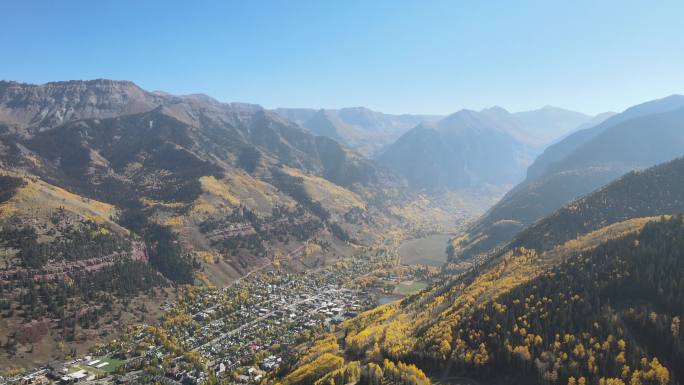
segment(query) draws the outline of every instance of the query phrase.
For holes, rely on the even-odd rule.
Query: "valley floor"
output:
[[[407,265],[416,264],[435,266],[439,267],[446,263],[447,257],[446,250],[449,240],[455,236],[452,234],[434,234],[429,236],[403,241],[398,251],[401,258],[401,262]]]

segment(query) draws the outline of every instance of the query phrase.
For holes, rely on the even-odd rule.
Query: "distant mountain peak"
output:
[[[213,104],[220,104],[221,102],[210,96],[202,93],[196,93],[194,94],[182,95],[181,97],[185,99],[194,100],[201,102]],[[169,94],[165,94],[169,96],[171,95]]]
[[[494,106],[480,110],[482,111],[479,112],[484,113],[492,113],[505,114],[509,114],[510,112],[501,106],[495,105]]]

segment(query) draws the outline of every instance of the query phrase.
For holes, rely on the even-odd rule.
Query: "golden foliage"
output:
[[[292,372],[283,379],[283,384],[287,385],[312,384],[323,376],[340,368],[344,365],[344,360],[343,358],[331,353],[325,352],[312,361],[299,366]]]
[[[232,206],[236,206],[240,204],[240,200],[236,196],[232,194],[228,185],[223,181],[219,181],[213,176],[204,176],[199,179],[203,191],[214,195],[222,198]]]
[[[284,170],[289,175],[303,178],[304,187],[308,195],[315,201],[319,202],[325,208],[330,211],[338,213],[345,213],[354,208],[365,208],[365,202],[355,193],[320,177],[304,174],[298,170],[286,167]]]
[[[58,187],[46,183],[36,177],[24,177],[25,185],[19,189],[11,199],[0,205],[0,219],[15,215],[34,218],[47,218],[56,210],[61,209],[85,219],[100,224],[106,223],[112,228],[122,232],[126,231],[111,221],[117,214],[115,207],[109,204],[77,195]]]

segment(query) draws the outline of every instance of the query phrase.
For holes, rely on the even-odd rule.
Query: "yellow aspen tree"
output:
[[[675,316],[672,320],[671,325],[671,331],[674,338],[677,339],[679,338],[680,330],[680,320],[679,316]]]

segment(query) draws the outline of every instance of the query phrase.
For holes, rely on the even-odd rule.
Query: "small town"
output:
[[[70,384],[74,383],[95,384],[148,383],[189,384],[215,383],[222,377],[232,383],[255,384],[293,357],[290,348],[306,341],[367,309],[377,305],[377,292],[355,289],[354,280],[393,264],[391,254],[384,250],[360,249],[353,258],[339,259],[332,264],[318,269],[295,273],[272,270],[250,275],[225,288],[189,286],[179,289],[179,302],[162,304],[165,315],[159,325],[140,325],[122,338],[97,349],[86,356],[66,362],[56,362],[12,378],[0,379],[0,384]]]

